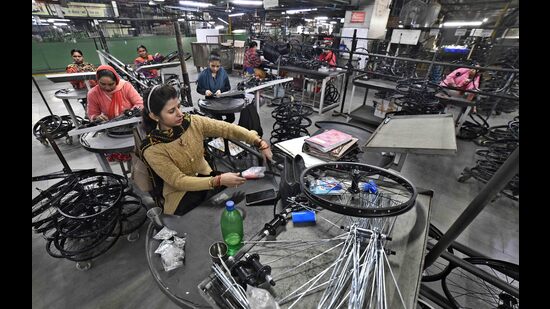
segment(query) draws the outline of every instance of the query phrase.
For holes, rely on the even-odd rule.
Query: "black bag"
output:
[[[255,107],[255,104],[248,104],[241,112],[240,117],[238,125],[251,130],[255,130],[261,138],[263,135],[263,130],[261,126],[260,119]]]

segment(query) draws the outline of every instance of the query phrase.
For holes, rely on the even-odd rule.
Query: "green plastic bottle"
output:
[[[226,207],[222,213],[220,225],[221,225],[222,237],[228,248],[228,255],[233,256],[242,246],[242,241],[244,233],[243,230],[243,220],[241,215],[239,211],[235,209],[234,201],[230,200],[226,202]]]

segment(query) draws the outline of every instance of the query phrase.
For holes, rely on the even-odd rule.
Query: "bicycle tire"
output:
[[[98,245],[87,251],[73,256],[66,257],[68,260],[76,262],[87,261],[95,258],[103,254],[113,247],[121,235],[122,229],[122,225],[117,222],[113,231],[115,231],[113,235],[112,231],[109,236],[111,239],[107,239],[99,243]]]
[[[312,166],[304,170],[300,177],[301,189],[305,196],[314,204],[334,212],[355,217],[382,217],[399,215],[409,210],[416,204],[417,190],[411,182],[402,176],[394,172],[367,164],[351,162],[330,162]],[[332,177],[342,175],[344,179],[325,193],[313,192],[309,189],[313,186],[312,180],[318,184],[326,180],[316,178],[317,175],[324,177]],[[376,194],[368,192],[359,186],[374,180],[373,174],[378,178],[375,183],[377,190]],[[359,201],[359,207],[350,203]],[[339,185],[340,189],[330,192]],[[347,186],[350,179],[352,184]],[[383,176],[383,182],[379,180]]]
[[[471,308],[481,309],[485,308],[500,309],[519,309],[519,300],[508,294],[496,294],[500,298],[505,298],[512,302],[516,301],[516,306],[499,306],[499,302],[495,302],[494,297],[492,300],[492,305],[484,306],[480,302],[484,296],[490,295],[484,300],[491,301],[489,298],[495,295],[491,289],[488,294],[483,293],[474,297],[469,297],[467,301],[474,302],[472,308],[469,302],[468,307],[464,306],[466,293],[460,291],[459,295],[454,295],[452,291],[448,288],[453,285],[448,283],[452,280],[448,277],[453,274],[453,271],[459,268],[456,264],[452,264],[451,270],[449,272],[442,280],[442,288],[445,294],[454,308]],[[495,271],[512,279],[510,283],[517,281],[519,286],[519,265],[518,265],[504,261],[477,257],[464,258],[464,260],[474,265],[485,266],[489,267],[495,276],[496,275]],[[464,271],[459,276],[463,279],[469,278],[467,276],[475,277],[483,282],[478,284],[481,288],[489,290],[489,283],[484,281],[465,271]],[[456,287],[465,289],[471,287],[465,282],[462,282]],[[495,286],[494,289],[499,290]]]
[[[446,260],[440,257],[434,262],[434,263],[424,270],[421,280],[424,282],[429,282],[436,281],[441,279],[449,273],[451,269],[450,263]],[[444,234],[434,225],[430,223],[429,226],[429,231],[428,236],[438,241]],[[432,270],[437,267],[438,271],[430,274],[424,275],[424,273],[430,273],[427,271],[431,268]],[[449,253],[453,254],[454,252],[453,248],[450,246],[446,249]],[[440,261],[445,261],[446,265],[442,267],[439,265],[443,262]]]
[[[73,188],[65,197],[70,196],[64,200],[62,199],[59,204],[59,211],[64,217],[79,220],[86,220],[110,211],[115,207],[120,200],[124,191],[124,187],[119,176],[114,176],[110,173],[100,172],[86,175],[79,179],[78,183],[75,184]],[[93,185],[97,182],[97,187],[91,188],[86,186]],[[107,179],[106,184],[102,183]],[[109,182],[109,177],[113,181]],[[72,196],[69,195],[74,192]]]

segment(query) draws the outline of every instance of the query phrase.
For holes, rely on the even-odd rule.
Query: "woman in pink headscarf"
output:
[[[87,97],[88,104],[87,109],[88,116],[91,121],[105,121],[113,118],[121,114],[124,110],[136,107],[143,109],[143,99],[134,88],[131,83],[121,79],[113,68],[108,65],[100,65],[96,72],[96,76],[98,83],[98,87],[94,87],[88,92]]]
[[[478,90],[480,81],[480,76],[476,69],[462,68],[458,68],[450,73],[440,84],[440,86],[446,86],[463,89],[464,90]],[[462,91],[460,94],[463,95]]]

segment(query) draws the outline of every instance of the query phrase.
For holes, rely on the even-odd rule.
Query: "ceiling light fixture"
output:
[[[446,27],[451,27],[468,26],[478,26],[482,24],[484,22],[480,21],[456,21],[454,22],[447,22],[443,23],[443,26]]]
[[[227,16],[231,17],[242,16],[246,13],[237,13],[233,14],[230,14]]]
[[[246,32],[246,30],[244,29],[235,29],[237,30],[233,30],[232,33],[237,34],[247,33]]]
[[[215,28],[216,29],[220,30],[226,28],[222,25],[216,25]]]
[[[192,1],[179,1],[179,4],[186,6],[202,7],[206,7],[213,6],[213,4],[209,3],[200,2]]]
[[[226,24],[227,26],[228,24],[229,23],[224,20],[218,17],[217,19],[222,22]]]
[[[234,0],[232,1],[234,4],[245,5],[256,5],[260,6],[263,5],[263,1],[259,1],[245,0]]]
[[[66,19],[47,19],[47,22],[52,23],[57,21],[58,22],[68,22],[72,20]]]
[[[302,12],[315,11],[318,9],[316,8],[312,8],[308,9],[302,9],[288,10],[287,9],[286,14],[296,14]]]
[[[318,16],[320,17],[315,17],[316,20],[325,20],[329,18],[325,16]]]

